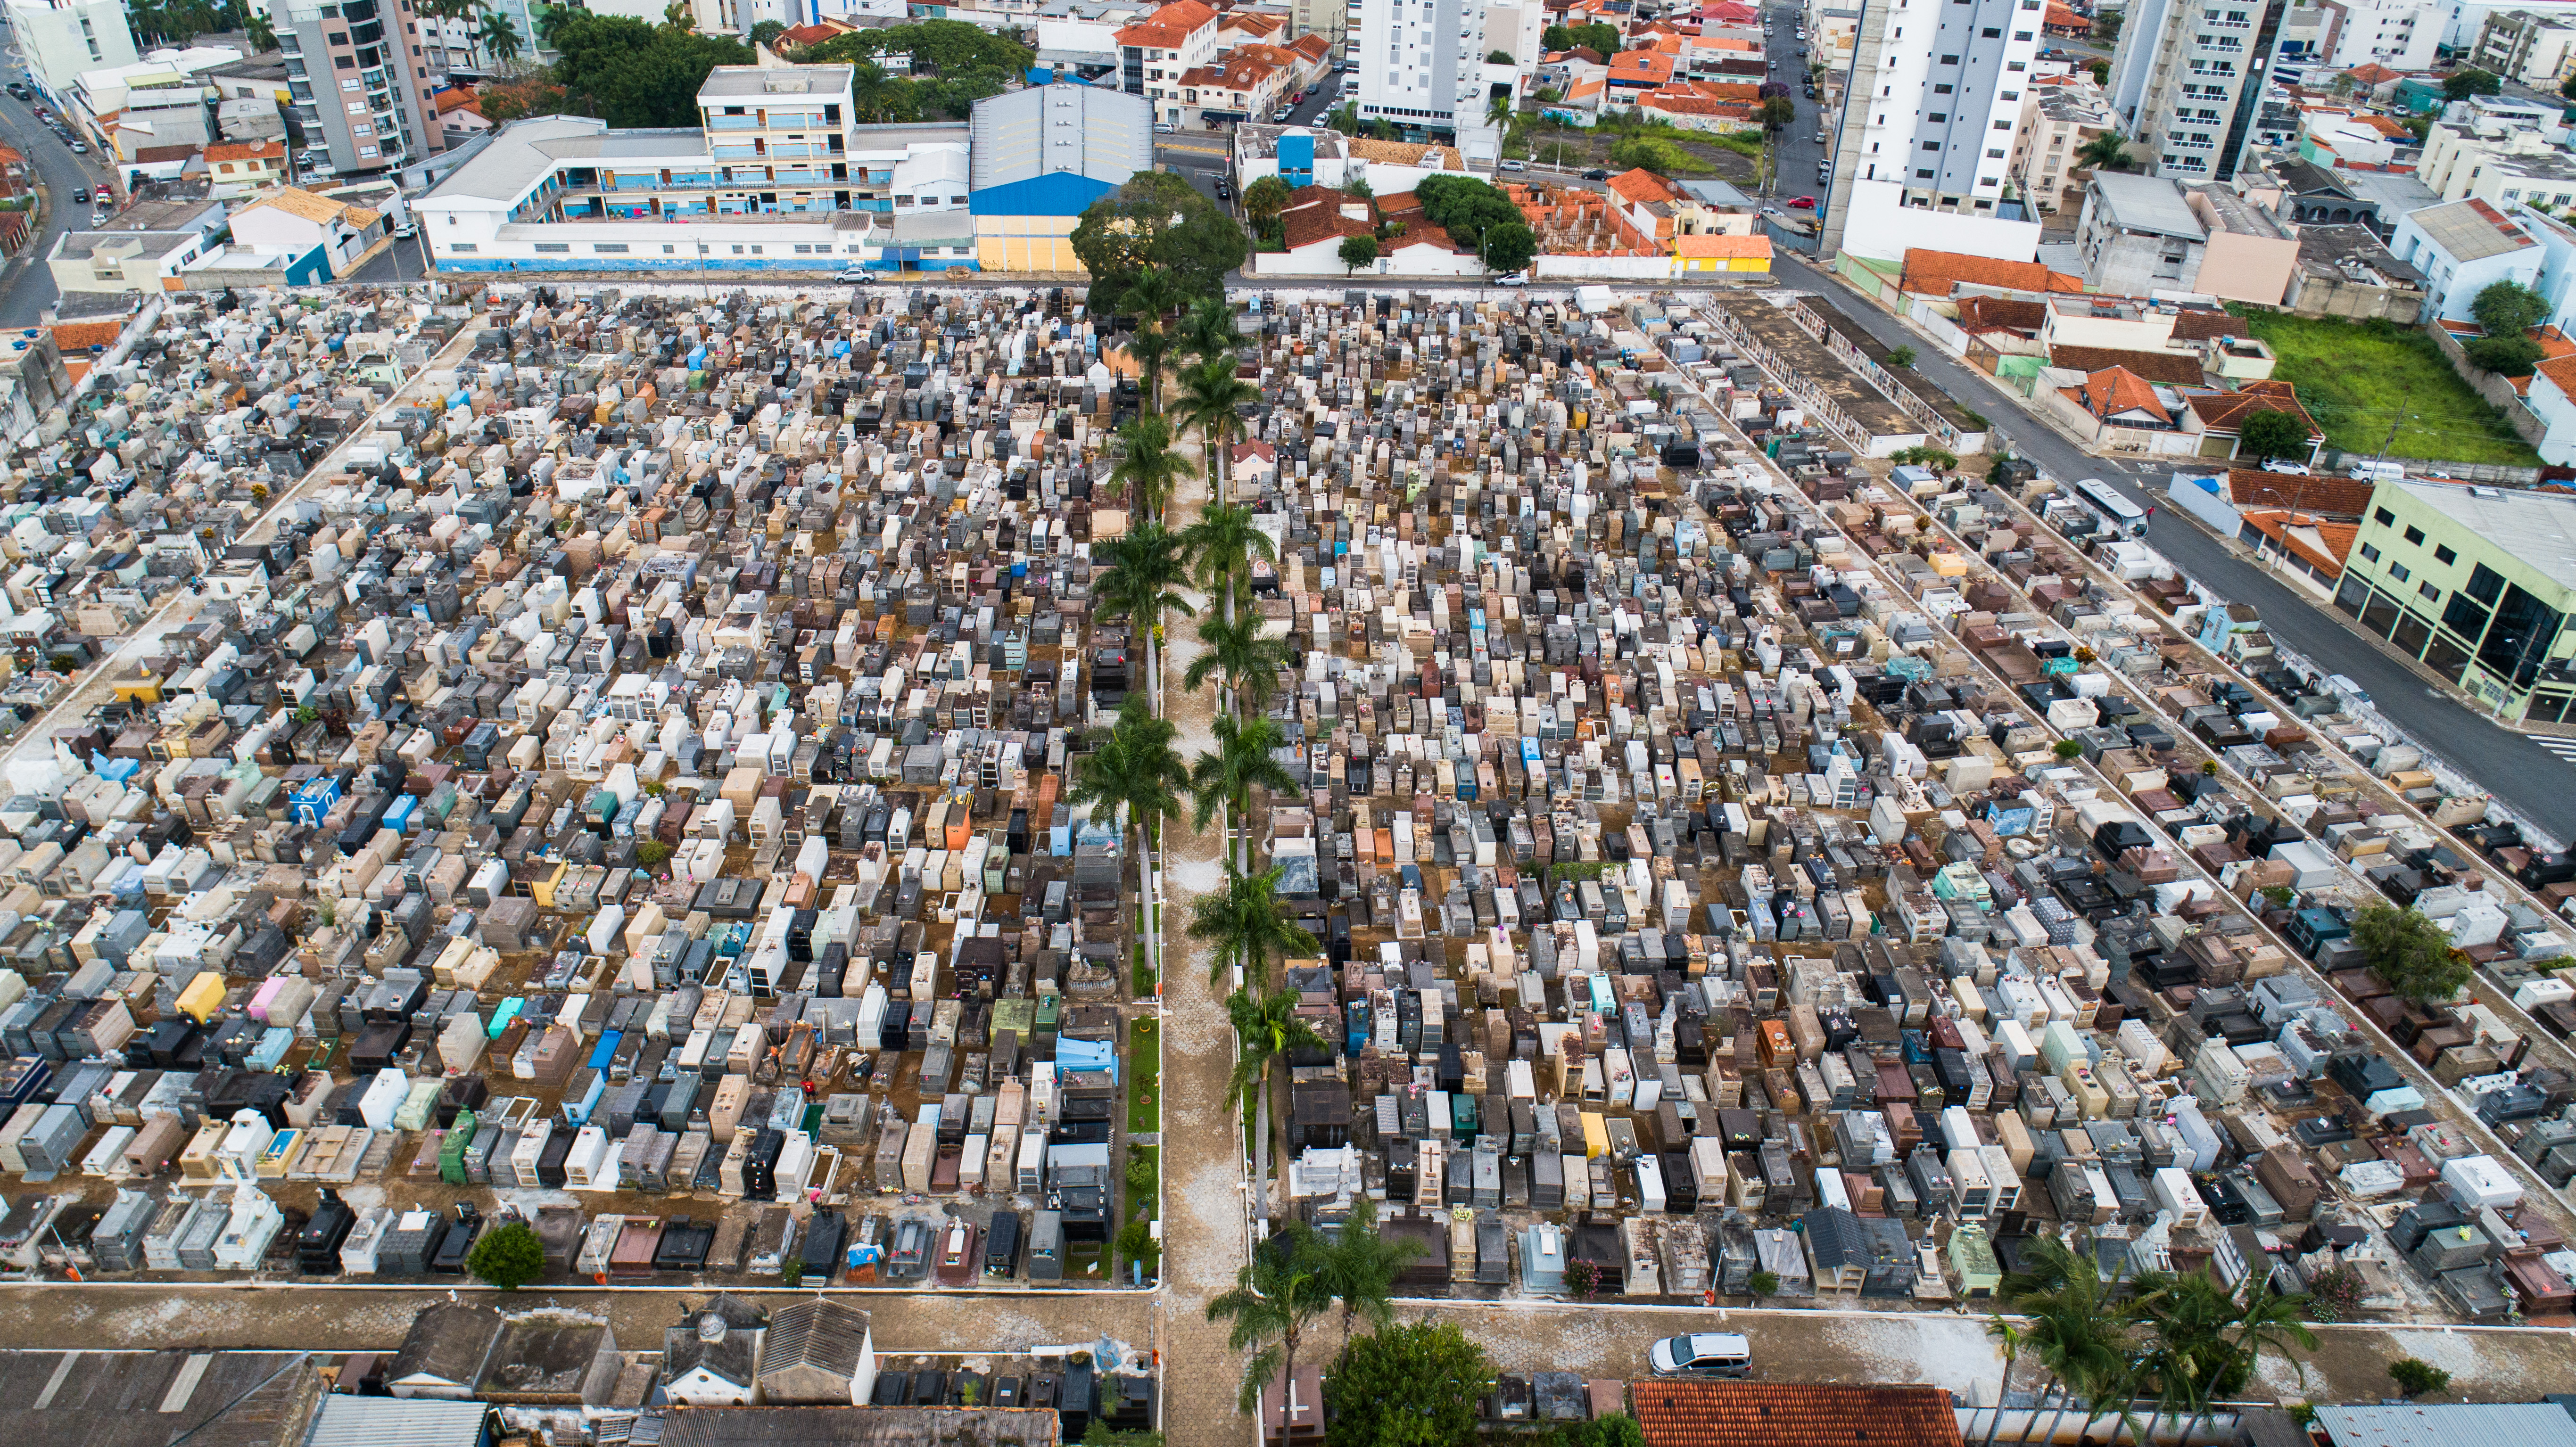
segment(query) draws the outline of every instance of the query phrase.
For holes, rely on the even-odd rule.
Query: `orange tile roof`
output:
[[[1114,39],[1122,46],[1169,49],[1182,48],[1191,35],[1215,19],[1215,12],[1199,0],[1173,0],[1143,20],[1122,28],[1115,33]]]
[[[1906,251],[1901,287],[1905,291],[1946,297],[1957,285],[1968,284],[2035,292],[2081,293],[2084,289],[2081,278],[2054,272],[2039,262],[2012,262],[1964,254],[1918,249]]]
[[[1284,27],[1285,21],[1279,17],[1263,15],[1256,12],[1236,10],[1224,13],[1220,18],[1220,32],[1228,30],[1246,30],[1261,36],[1269,36]]]
[[[2051,349],[2052,366],[2093,374],[2117,367],[2145,380],[2179,386],[2198,386],[2202,382],[2204,370],[2197,355],[2185,352],[2158,352],[2082,346],[2060,345]]]
[[[2034,334],[2046,324],[2046,304],[2040,301],[1982,295],[1973,295],[1960,300],[1958,323],[1962,330],[1971,332],[2005,330]]]
[[[1657,51],[1634,49],[1621,52],[1610,59],[1609,80],[1614,83],[1629,84],[1660,85],[1671,77],[1673,57]]]
[[[2335,520],[2357,520],[2368,512],[2375,485],[2331,474],[2287,475],[2251,468],[2230,468],[2225,480],[2226,499],[2238,507],[2294,508]]]
[[[1290,207],[1282,212],[1284,244],[1292,251],[1325,239],[1375,234],[1374,210],[1368,200],[1325,188],[1306,187],[1293,194]],[[1343,214],[1346,205],[1370,213],[1367,219]],[[1301,199],[1318,192],[1322,193],[1313,199]]]
[[[2576,401],[2576,355],[2546,359],[2536,366],[2536,375],[2549,379],[2565,396]]]
[[[1330,54],[1331,42],[1322,35],[1311,32],[1289,43],[1287,47],[1311,61],[1318,61]]]
[[[2237,392],[2195,395],[2186,400],[2206,430],[2225,432],[2238,431],[2246,419],[2259,412],[2276,411],[2291,414],[2306,424],[2312,438],[2323,434],[2299,402],[2290,383],[2269,379],[2248,384]],[[2363,485],[2360,500],[2365,502],[2369,489]]]
[[[460,87],[440,92],[436,96],[437,110],[442,116],[458,110],[468,110],[480,116],[479,93],[470,89]]]
[[[1183,73],[1179,80],[1183,86],[1248,91],[1278,72],[1279,68],[1259,57],[1244,54],[1245,47],[1239,47],[1218,65],[1193,67]]]
[[[206,148],[204,155],[208,163],[273,160],[282,161],[286,153],[284,142],[276,140],[253,143],[220,143]]]
[[[1729,100],[1721,100],[1666,88],[1649,92],[1639,97],[1637,103],[1641,109],[1687,115],[1698,115],[1738,119],[1751,123],[1754,118],[1753,108],[1747,103]]]
[[[1572,100],[1597,95],[1605,89],[1606,81],[1603,77],[1576,78],[1571,84],[1568,91],[1568,99]]]
[[[2375,86],[2400,77],[2401,73],[2374,63],[2365,63],[2345,73],[2359,85]]]
[[[2331,578],[2338,578],[2360,529],[2357,523],[2326,521],[2310,513],[2274,508],[2241,510],[2242,520]]]
[[[67,354],[94,346],[114,345],[121,333],[124,325],[123,319],[57,323],[49,332],[58,349]]]
[[[1674,243],[1676,256],[1687,258],[1770,258],[1774,253],[1768,236],[1740,236],[1720,234],[1692,234],[1676,237]]]
[[[1631,1383],[1636,1418],[1648,1447],[1855,1447],[1960,1447],[1962,1438],[1948,1392],[1927,1386],[1853,1386],[1735,1381],[1658,1380]]]
[[[1612,192],[1629,201],[1639,203],[1688,201],[1688,196],[1676,183],[1661,174],[1642,168],[1634,168],[1612,177],[1607,184]]]
[[[2171,422],[2171,416],[2156,397],[2152,384],[2123,367],[2114,366],[2087,376],[2081,386],[2060,390],[2099,419],[2108,419],[2130,411],[2143,411],[2164,422]]]

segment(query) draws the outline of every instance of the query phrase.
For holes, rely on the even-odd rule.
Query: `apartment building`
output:
[[[969,208],[968,124],[852,125],[852,66],[781,67],[718,67],[699,89],[700,129],[612,131],[595,118],[550,116],[513,122],[437,184],[417,203],[437,266],[444,271],[635,270],[707,267],[808,270],[854,264],[915,271],[974,267],[977,234]]]
[[[2088,79],[2069,76],[2040,81],[2026,91],[2010,167],[2012,182],[2040,215],[2080,209],[2084,201],[2077,154],[2096,135],[2116,129],[2105,93]]]
[[[2315,56],[2338,71],[2373,64],[2404,73],[2431,68],[2451,9],[2446,0],[2324,0],[2317,8],[2327,16],[2327,32]],[[2288,15],[2285,25],[2296,18]]]
[[[2518,9],[2494,12],[2487,17],[2471,50],[2471,64],[2539,90],[2555,91],[2571,73],[2576,73],[2576,15]]]
[[[131,65],[138,59],[121,0],[7,0],[5,8],[15,46],[35,87],[58,105],[69,95],[83,71]]]
[[[1517,65],[1487,65],[1483,58],[1493,49],[1513,50],[1486,44],[1490,6],[1483,0],[1361,0],[1354,54],[1359,82],[1356,103],[1359,118],[1387,120],[1410,137],[1461,136],[1464,131],[1486,129],[1482,114],[1491,84],[1514,90],[1520,73]],[[1516,38],[1523,37],[1537,5],[1522,5],[1507,26]]]
[[[1894,258],[1910,247],[1928,246],[2026,262],[2036,246],[2037,228],[2005,193],[2014,138],[2033,77],[2045,0],[1891,0],[1866,7],[1855,38],[1850,85],[1837,129],[1833,193],[1827,204],[1824,247]],[[1951,219],[1947,225],[1902,211]]]
[[[1182,75],[1215,62],[1218,25],[1217,13],[1199,0],[1173,0],[1144,19],[1117,29],[1114,38],[1120,62],[1120,90],[1145,97],[1152,103],[1157,123],[1179,125],[1197,108],[1183,99]]]
[[[1348,31],[1351,9],[1348,0],[1295,0],[1292,11],[1295,36],[1320,35],[1338,52]]]
[[[2419,181],[2446,202],[2477,199],[2499,207],[2514,201],[2560,208],[2576,197],[2576,161],[2562,145],[2567,132],[2556,116],[2511,103],[2491,107],[2475,103],[2459,103],[2430,128],[2416,171]]]
[[[2150,173],[2187,182],[2232,179],[2239,164],[2260,103],[2266,72],[2286,6],[2283,0],[2139,0],[2131,8],[2113,59],[2110,89],[2113,114],[2132,141],[2131,154],[2145,158]]]
[[[325,168],[342,175],[379,173],[444,150],[443,128],[436,122],[433,85],[420,22],[408,0],[340,0],[326,5],[297,0],[271,17],[289,79],[290,119],[301,126],[305,143],[298,174]]]

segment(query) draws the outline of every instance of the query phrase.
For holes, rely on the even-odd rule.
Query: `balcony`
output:
[[[759,119],[754,116],[734,116],[712,115],[705,118],[704,129],[711,131],[747,131],[761,129]]]
[[[711,147],[711,158],[718,161],[756,160],[762,152],[757,144],[736,144],[734,145],[715,145]]]

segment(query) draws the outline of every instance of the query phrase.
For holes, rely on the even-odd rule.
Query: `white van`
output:
[[[2403,465],[2393,461],[2355,462],[2350,468],[2348,474],[2353,479],[2377,482],[2382,481],[2402,481],[2407,476]]]

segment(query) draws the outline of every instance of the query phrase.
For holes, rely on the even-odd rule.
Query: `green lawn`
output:
[[[1158,1133],[1160,1116],[1159,1085],[1160,1050],[1158,1021],[1141,1018],[1132,1024],[1129,1064],[1130,1118],[1128,1128],[1130,1135]]]
[[[2500,415],[2461,379],[2428,333],[2379,320],[2361,323],[2252,311],[2245,315],[2248,331],[2271,346],[2278,358],[2275,377],[2291,383],[2334,447],[2367,457],[2385,450],[2392,457],[2534,466],[2541,460]]]

